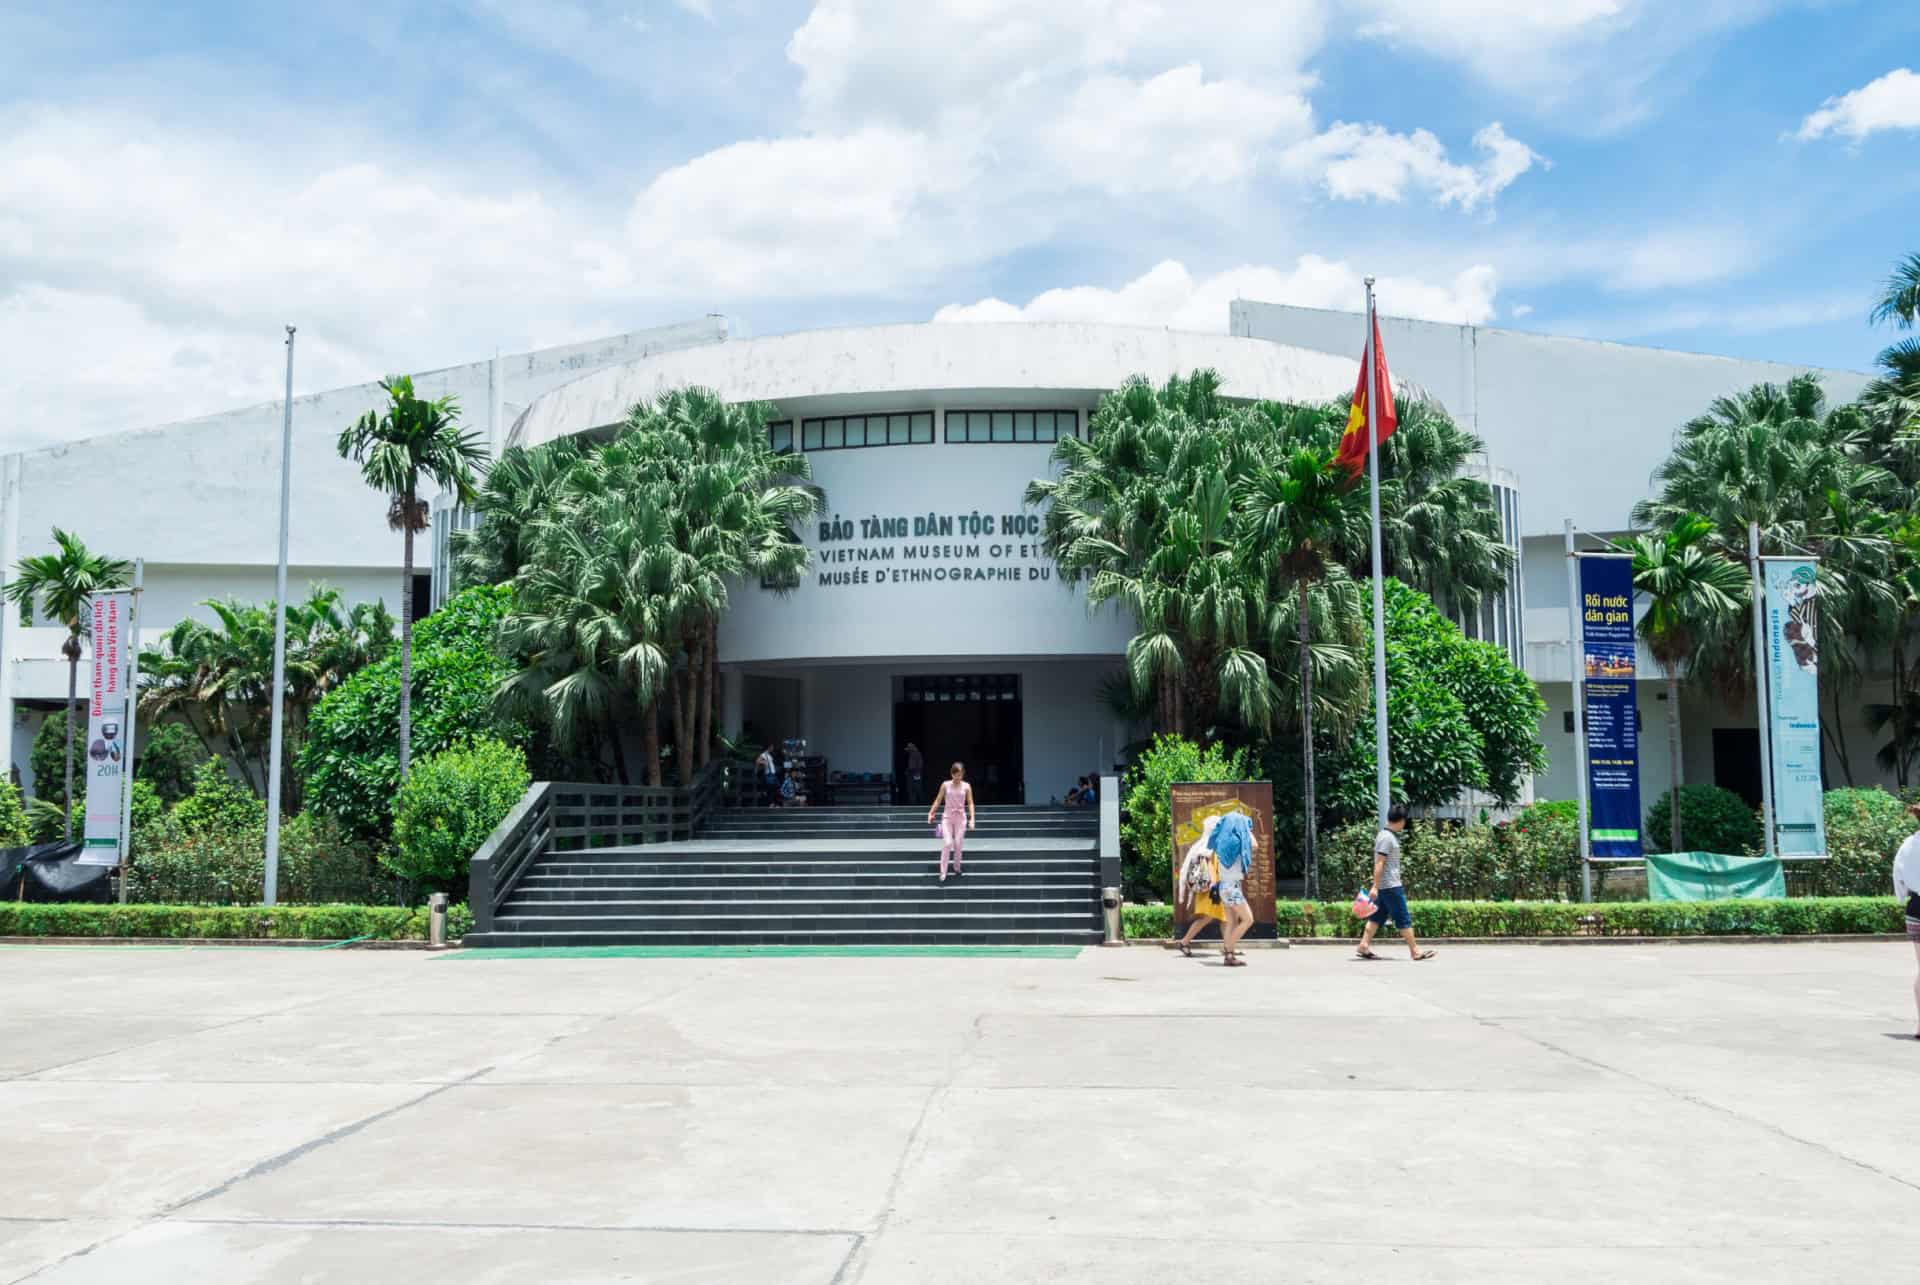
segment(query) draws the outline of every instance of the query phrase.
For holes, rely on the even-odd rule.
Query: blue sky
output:
[[[147,4],[100,0],[85,7],[0,3],[0,333],[16,413],[4,437],[28,445],[200,414],[277,395],[282,321],[301,326],[300,388],[317,388],[719,311],[758,334],[845,323],[1037,316],[1223,329],[1232,297],[1357,308],[1359,276],[1380,276],[1384,311],[1819,365],[1865,368],[1889,337],[1865,321],[1874,289],[1900,255],[1920,249],[1920,7],[1831,0],[1273,0],[1257,6],[1208,0],[445,0],[430,4]]]

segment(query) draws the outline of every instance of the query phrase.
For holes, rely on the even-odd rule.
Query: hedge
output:
[[[234,907],[0,902],[0,936],[37,937],[338,941],[364,937],[379,940],[425,940],[429,928],[426,908],[349,905]],[[472,917],[464,903],[450,907],[448,937],[455,940],[471,928]]]
[[[1683,903],[1677,902],[1598,903],[1443,901],[1412,901],[1410,905],[1416,933],[1432,937],[1654,937],[1897,934],[1903,932],[1902,906],[1889,897],[1837,897]],[[1278,934],[1286,938],[1357,937],[1361,927],[1343,904],[1284,901],[1277,903]],[[1165,904],[1128,905],[1123,908],[1123,927],[1128,938],[1165,938],[1173,935],[1173,910]]]

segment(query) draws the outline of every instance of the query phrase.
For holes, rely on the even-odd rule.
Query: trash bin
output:
[[[1107,946],[1124,946],[1121,907],[1121,890],[1116,887],[1107,887],[1102,890],[1102,898],[1105,926],[1105,939],[1103,944]]]

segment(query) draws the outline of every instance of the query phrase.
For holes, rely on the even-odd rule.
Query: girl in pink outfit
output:
[[[971,787],[964,779],[964,765],[958,761],[951,764],[949,780],[942,784],[929,810],[927,820],[930,826],[944,805],[944,811],[939,824],[942,846],[940,862],[940,882],[945,883],[950,856],[955,877],[961,876],[964,837],[965,831],[974,827],[976,821]]]

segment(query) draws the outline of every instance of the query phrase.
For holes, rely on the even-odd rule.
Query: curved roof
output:
[[[537,397],[515,426],[511,439],[526,446],[616,423],[636,404],[688,385],[713,388],[728,400],[777,402],[789,411],[806,410],[807,399],[832,399],[837,409],[856,409],[849,401],[873,397],[872,410],[907,393],[1036,393],[1098,395],[1137,373],[1156,380],[1206,367],[1219,372],[1226,395],[1239,399],[1314,400],[1335,397],[1351,389],[1357,375],[1356,361],[1262,340],[1152,328],[1071,323],[930,323],[811,331],[758,339],[736,340],[648,356],[583,376]]]

